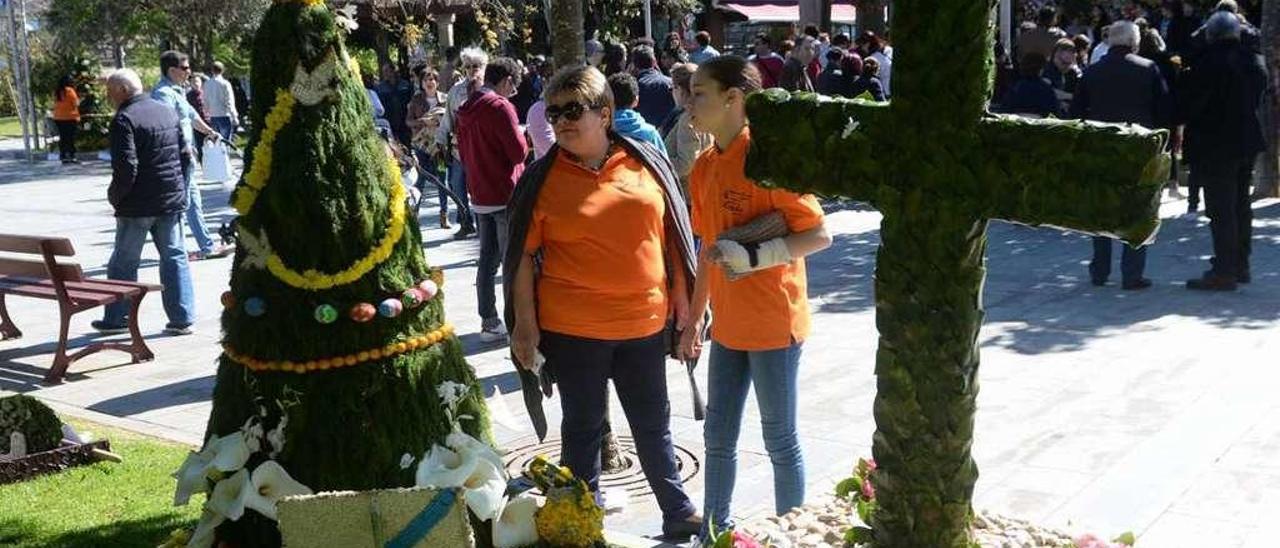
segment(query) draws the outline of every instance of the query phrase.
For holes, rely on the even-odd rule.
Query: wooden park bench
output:
[[[72,257],[75,253],[69,238],[0,234],[0,266],[0,341],[21,337],[22,333],[15,325],[5,306],[5,296],[10,295],[58,301],[60,316],[60,336],[53,364],[45,379],[48,384],[60,383],[70,364],[83,357],[104,350],[119,350],[131,354],[133,363],[152,360],[154,356],[145,343],[138,326],[139,306],[149,290],[163,290],[161,285],[84,277],[80,264],[57,261],[57,257]],[[131,342],[96,342],[68,356],[67,347],[70,319],[75,314],[120,301],[129,301],[128,329],[131,335]],[[24,257],[14,257],[15,254],[38,255],[39,259]]]

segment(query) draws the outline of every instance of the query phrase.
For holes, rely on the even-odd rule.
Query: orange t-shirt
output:
[[[805,262],[802,257],[787,264],[761,270],[736,281],[729,281],[723,269],[717,266],[710,268],[710,302],[713,313],[712,339],[728,348],[745,351],[773,350],[786,347],[807,337],[810,326]],[[693,227],[705,246],[715,242],[721,232],[746,223],[774,211],[781,211],[792,234],[813,229],[822,224],[824,215],[815,196],[762,188],[744,175],[744,164],[750,144],[750,129],[745,128],[724,151],[712,147],[701,153],[694,165],[690,177]]]
[[[563,152],[555,159],[537,199],[524,246],[526,254],[542,248],[544,264],[537,285],[539,323],[541,329],[567,335],[600,340],[626,340],[652,336],[665,326],[668,308],[665,244],[665,197],[660,184],[638,159],[629,156],[625,151],[615,150],[597,173],[570,161]]]
[[[53,112],[53,119],[56,121],[80,121],[80,114],[78,108],[79,98],[74,88],[69,87],[63,89],[63,96],[62,100],[55,101]]]

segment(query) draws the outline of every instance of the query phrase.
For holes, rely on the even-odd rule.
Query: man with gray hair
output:
[[[1103,122],[1136,124],[1150,128],[1169,128],[1172,107],[1170,94],[1165,81],[1155,63],[1136,55],[1140,39],[1138,27],[1133,22],[1121,21],[1111,24],[1108,35],[1109,50],[1105,56],[1086,70],[1073,98],[1071,117]],[[1146,260],[1146,251],[1144,247],[1133,248],[1125,245],[1121,260],[1122,288],[1126,290],[1138,290],[1150,287],[1152,282],[1143,276]],[[1111,269],[1112,245],[1110,239],[1097,237],[1093,239],[1094,254],[1089,267],[1092,283],[1096,286],[1106,285]]]
[[[119,69],[107,78],[108,97],[118,110],[110,125],[112,177],[107,196],[115,211],[116,221],[114,248],[107,266],[108,279],[136,281],[142,249],[149,233],[159,253],[159,275],[163,286],[162,301],[169,320],[164,332],[174,335],[190,334],[194,318],[194,295],[182,233],[181,218],[187,207],[187,186],[186,171],[193,166],[189,160],[190,150],[177,114],[173,109],[144,95],[140,79],[132,69]],[[126,331],[128,309],[124,302],[106,306],[102,320],[91,322],[94,328],[105,333],[121,333]]]
[[[1207,46],[1182,78],[1179,93],[1179,117],[1186,125],[1184,154],[1191,167],[1191,175],[1205,191],[1206,210],[1209,217],[1214,251],[1210,269],[1200,277],[1186,281],[1187,288],[1195,290],[1235,290],[1238,284],[1251,282],[1250,264],[1252,217],[1249,191],[1255,157],[1265,148],[1262,127],[1258,114],[1266,92],[1268,76],[1262,57],[1242,41],[1245,26],[1234,13],[1220,11],[1211,16],[1203,28]]]
[[[437,131],[436,140],[448,164],[448,185],[460,201],[456,221],[462,226],[453,238],[462,240],[476,233],[474,218],[471,213],[467,189],[465,168],[457,144],[457,135],[456,126],[458,109],[468,100],[472,93],[479,90],[483,85],[484,74],[489,61],[487,53],[480,48],[469,47],[462,50],[459,54],[463,77],[448,90],[446,101],[446,110]]]

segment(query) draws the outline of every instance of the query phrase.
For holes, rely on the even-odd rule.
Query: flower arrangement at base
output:
[[[760,542],[748,534],[729,528],[722,531],[716,531],[715,527],[711,525],[710,534],[710,538],[702,545],[708,548],[765,548]]]
[[[186,547],[201,548],[213,546],[215,529],[225,521],[238,521],[249,509],[271,520],[276,520],[276,503],[283,497],[314,494],[311,489],[292,478],[282,465],[273,459],[284,447],[284,432],[288,419],[282,419],[272,431],[266,431],[260,417],[251,417],[240,430],[221,437],[211,437],[200,451],[190,453],[174,476],[177,480],[174,506],[186,505],[194,493],[207,493],[201,518],[194,532],[187,534],[175,532],[166,544],[180,543]],[[250,472],[251,460],[260,461]]]
[[[839,482],[836,487],[836,494],[838,498],[849,500],[854,506],[857,519],[853,525],[845,534],[845,542],[850,545],[867,544],[873,542],[873,532],[869,525],[876,508],[876,492],[871,477],[876,468],[876,462],[872,459],[864,459],[860,458],[855,467],[853,475]]]
[[[604,511],[595,501],[593,494],[584,482],[574,477],[567,468],[555,465],[542,456],[536,456],[524,473],[546,496],[545,504],[535,513],[535,522],[539,538],[544,542],[553,546],[593,546],[604,543],[603,527]]]

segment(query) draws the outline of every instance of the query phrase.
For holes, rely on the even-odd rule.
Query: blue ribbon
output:
[[[447,515],[454,505],[457,496],[455,490],[447,489],[439,492],[418,515],[411,520],[402,531],[389,541],[384,544],[385,548],[411,548],[426,537],[443,518]]]

